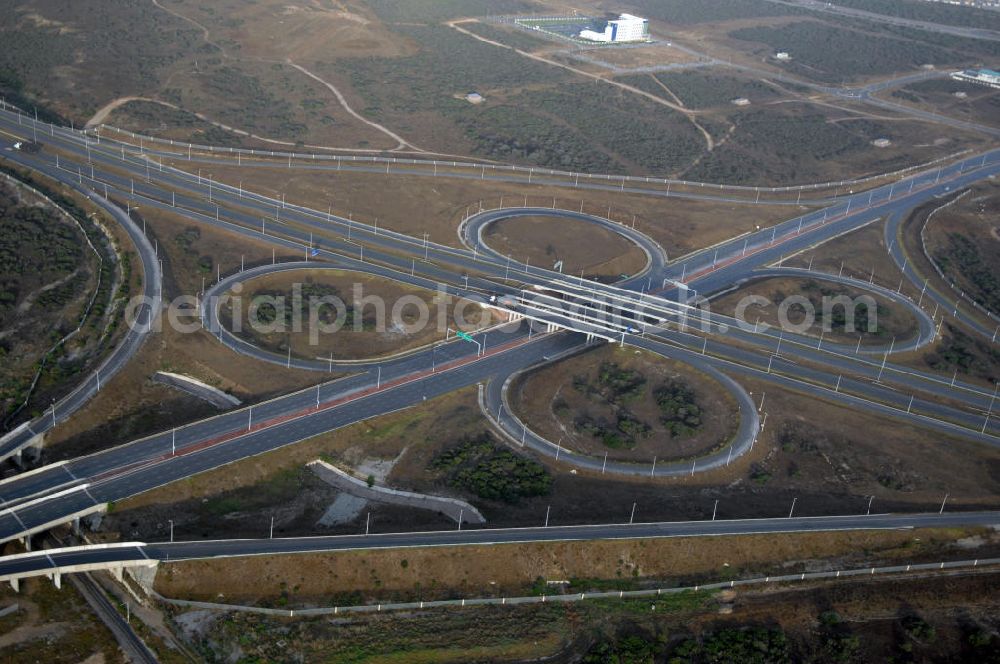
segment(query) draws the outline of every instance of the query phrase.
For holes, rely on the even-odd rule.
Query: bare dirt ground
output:
[[[241,294],[241,336],[258,346],[284,354],[290,347],[293,355],[310,359],[332,357],[347,360],[373,358],[402,352],[445,339],[448,329],[474,330],[481,324],[482,316],[478,305],[394,281],[351,272],[326,270],[298,270],[255,278],[244,284]],[[291,312],[294,283],[301,289],[324,293],[340,299],[346,305],[344,326],[336,332],[324,332],[325,326],[333,324],[337,314],[329,307],[318,308],[315,315],[318,322],[314,329],[307,296],[303,296],[302,330],[297,332],[290,327],[272,332],[258,331],[250,324],[250,307],[257,296],[282,294],[286,299],[286,311]],[[224,324],[232,330],[234,315],[234,304],[230,300],[224,307]],[[428,313],[428,320],[422,322],[420,307]],[[456,319],[456,312],[461,318],[461,325]],[[328,322],[323,316],[332,317]]]
[[[644,268],[647,262],[644,252],[630,241],[608,230],[586,222],[551,217],[537,216],[505,219],[490,225],[483,237],[489,246],[504,255],[512,255],[515,259],[551,269],[558,260],[563,262],[562,273],[573,274],[583,272],[586,277],[607,277],[618,279],[620,274],[635,274]]]
[[[804,333],[817,338],[821,337],[832,342],[856,343],[860,337],[862,344],[886,344],[891,339],[902,341],[916,335],[918,331],[917,320],[908,310],[883,297],[861,289],[847,287],[835,283],[805,278],[769,278],[755,281],[712,302],[712,310],[727,315],[734,316],[738,305],[747,297],[756,296],[765,298],[770,304],[766,306],[752,306],[744,312],[744,321],[751,326],[758,321],[774,326],[779,326],[779,308],[786,299],[792,297],[807,297],[816,311],[815,323]],[[831,315],[824,317],[823,298],[834,298],[844,296],[854,300],[867,295],[876,301],[875,319],[876,331],[870,332],[866,306],[855,309],[855,331],[847,330],[842,324],[828,325],[826,321],[834,320],[834,309],[829,310]],[[794,326],[805,321],[806,314],[801,305],[788,307],[788,319]],[[824,332],[824,325],[832,328]]]
[[[660,242],[671,258],[753,229],[758,225],[766,227],[804,211],[788,206],[738,204],[583,190],[566,187],[541,186],[392,174],[372,174],[331,171],[312,173],[281,165],[249,168],[213,166],[211,172],[216,180],[235,186],[242,182],[243,187],[277,199],[284,193],[286,201],[324,212],[331,208],[334,214],[391,229],[417,237],[427,233],[432,241],[456,247],[461,246],[457,233],[458,225],[466,215],[482,207],[486,209],[524,205],[579,210],[631,225]],[[181,160],[174,166],[194,172],[198,167]]]
[[[291,606],[315,605],[359,590],[366,601],[394,598],[427,600],[455,596],[507,596],[530,593],[537,578],[549,581],[576,580],[575,592],[601,587],[604,579],[612,587],[630,588],[650,582],[685,585],[711,579],[741,578],[780,569],[785,573],[923,559],[964,558],[970,554],[950,543],[970,533],[960,530],[919,530],[914,531],[793,534],[777,537],[759,535],[718,538],[673,538],[669,539],[516,544],[479,547],[347,552],[171,563],[158,569],[155,589],[169,597],[237,603],[258,603],[284,595]],[[549,594],[567,593],[564,583],[546,587]],[[997,536],[986,530],[984,544]],[[248,577],[258,580],[252,587],[245,584]]]
[[[630,348],[622,349],[615,345],[605,345],[524,375],[511,386],[511,406],[533,431],[554,442],[559,441],[567,449],[599,457],[607,452],[610,459],[651,461],[654,456],[663,461],[693,457],[725,444],[735,431],[737,421],[735,401],[714,380],[684,364]],[[670,381],[677,381],[695,392],[694,404],[701,410],[701,425],[691,433],[671,434],[660,421],[662,415],[653,392]],[[579,418],[614,421],[624,411],[650,427],[647,437],[638,438],[634,447],[610,447],[577,425]],[[599,387],[599,377],[606,363],[615,363],[620,370],[639,372],[646,382],[640,389],[641,394],[614,404],[597,394],[589,394],[576,386],[581,379],[591,387]]]
[[[615,67],[626,69],[641,67],[660,66],[693,62],[697,59],[688,53],[664,42],[660,42],[652,45],[633,48],[610,48],[578,49],[578,53],[589,58],[603,62]]]
[[[5,607],[14,603],[19,604],[19,611],[0,620],[0,647],[5,661],[15,663],[50,662],[54,664],[88,662],[95,664],[125,661],[112,634],[92,611],[85,600],[64,576],[62,589],[56,589],[50,580],[44,577],[21,580],[21,593],[15,593],[6,583],[0,591],[0,605]]]

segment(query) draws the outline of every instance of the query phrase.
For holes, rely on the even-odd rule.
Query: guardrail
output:
[[[643,176],[585,173],[544,168],[468,161],[402,158],[378,156],[336,155],[207,145],[148,136],[102,123],[95,127],[79,130],[69,129],[83,136],[93,133],[101,140],[100,129],[109,130],[139,141],[140,152],[144,150],[146,143],[169,146],[187,150],[187,159],[196,151],[227,155],[338,162],[411,165],[418,165],[451,168],[487,169],[494,172],[504,171],[524,174],[565,178],[576,181],[583,179],[635,184],[654,184],[664,186],[680,186],[746,193],[791,193],[861,185],[887,178],[897,178],[958,157],[972,151],[964,150],[929,161],[893,171],[859,178],[827,182],[773,187],[746,185],[732,185]],[[26,116],[22,109],[0,99],[0,108]],[[56,125],[28,118],[38,126],[48,127],[51,133]],[[175,153],[183,158],[185,154]]]
[[[408,611],[438,608],[460,608],[478,606],[532,605],[550,602],[572,602],[605,599],[638,599],[674,595],[691,592],[713,591],[776,584],[893,574],[911,574],[917,572],[937,572],[945,570],[961,570],[968,571],[1000,564],[1000,558],[936,562],[879,567],[871,567],[759,577],[748,579],[724,581],[691,586],[634,590],[584,592],[568,594],[511,597],[470,598],[460,599],[406,602],[390,602],[364,605],[285,609],[214,603],[170,598],[151,590],[151,594],[161,601],[183,607],[243,612],[285,617],[335,615],[341,613],[375,613],[393,611]]]
[[[951,200],[936,208],[928,215],[921,227],[920,232],[921,247],[925,257],[939,276],[953,291],[958,293],[961,298],[971,305],[990,320],[1000,320],[997,315],[967,293],[946,275],[928,249],[925,232],[933,217],[939,212],[955,204],[973,190],[967,189]],[[995,332],[992,341],[996,340],[997,335]]]

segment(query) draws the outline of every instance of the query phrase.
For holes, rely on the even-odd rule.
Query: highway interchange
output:
[[[647,474],[657,478],[700,472],[723,465],[751,449],[762,427],[757,406],[732,375],[752,376],[814,396],[992,445],[1000,444],[1000,422],[992,414],[995,392],[888,362],[891,352],[919,348],[934,340],[935,319],[901,295],[869,285],[868,289],[911,309],[920,325],[915,337],[887,347],[848,348],[803,335],[746,325],[720,314],[703,314],[679,300],[682,290],[708,295],[758,277],[800,274],[774,265],[786,257],[881,218],[897,219],[917,205],[1000,173],[1000,151],[991,151],[918,172],[902,180],[827,200],[825,207],[669,262],[665,250],[640,231],[573,210],[516,207],[472,212],[460,228],[463,250],[276,200],[165,165],[170,154],[92,138],[72,130],[42,124],[8,111],[0,111],[0,148],[8,159],[85,193],[127,229],[139,251],[148,303],[140,312],[142,322],[159,313],[161,275],[150,243],[112,200],[134,201],[301,253],[300,263],[267,265],[227,275],[199,295],[201,322],[225,345],[256,360],[336,375],[326,383],[62,463],[49,465],[0,482],[0,541],[22,538],[152,488],[382,414],[399,410],[463,387],[482,384],[484,410],[511,441],[579,468],[614,474]],[[575,454],[539,437],[511,413],[504,388],[516,373],[580,350],[600,339],[633,346],[685,362],[715,377],[740,403],[738,431],[724,447],[698,459],[647,464],[611,462]],[[474,333],[475,344],[453,339],[386,359],[361,362],[279,357],[241,341],[218,323],[219,298],[236,284],[263,274],[306,267],[354,270],[452,294],[488,306],[491,294],[519,298],[514,317],[526,316],[536,329],[518,321]],[[648,257],[645,269],[613,286],[555,272],[499,255],[482,241],[485,227],[505,217],[541,213],[599,224],[637,243]],[[330,550],[360,546],[401,546],[522,541],[560,537],[553,528],[380,535],[378,539],[324,538],[147,545],[140,553],[154,559],[277,552],[285,541],[289,550]],[[617,526],[576,527],[568,538],[622,537],[786,531],[790,528],[908,527],[937,523],[992,524],[1000,520],[996,513],[890,516],[717,523],[730,525],[636,524],[626,531]],[[125,364],[147,335],[142,326],[124,340],[99,370],[106,381]],[[53,424],[48,413],[0,442],[0,454],[11,455]],[[58,421],[68,419],[97,389],[91,377],[54,408]],[[9,568],[0,558],[0,576],[51,569],[55,562],[44,556],[27,556]],[[15,139],[28,139],[37,132],[47,147],[36,155],[10,150]],[[731,200],[728,192],[685,192],[670,195]],[[232,159],[198,154],[194,160],[232,164]],[[867,286],[836,275],[813,275],[855,286]],[[904,274],[919,287],[922,282],[912,267]],[[481,179],[506,177],[483,169]]]

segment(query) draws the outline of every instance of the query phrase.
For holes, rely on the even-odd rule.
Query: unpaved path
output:
[[[351,107],[343,95],[335,86],[304,67],[290,60],[283,62],[261,58],[253,58],[256,60],[273,64],[284,64],[295,69],[326,87],[334,96],[344,111],[357,120],[377,130],[398,143],[394,150],[408,149],[420,153],[426,152],[380,124],[365,118]],[[196,27],[202,34],[204,42],[218,48],[222,56],[228,59],[233,57],[219,44],[212,41],[209,29],[198,21],[166,7],[155,0],[151,0],[153,5],[165,12]],[[176,106],[155,100],[132,97],[127,97],[113,101],[97,112],[88,124],[100,124],[109,113],[122,104],[135,100],[154,101],[175,108]],[[212,121],[196,113],[200,119],[236,133],[274,144],[294,146],[294,142],[280,141],[259,136]],[[346,149],[326,146],[310,146],[310,148],[333,150]],[[383,150],[360,150],[350,149],[351,151],[380,152]]]
[[[450,27],[464,34],[482,42],[501,48],[511,50],[524,57],[546,64],[564,69],[578,75],[613,86],[643,97],[658,104],[680,113],[687,117],[702,134],[706,141],[707,150],[712,150],[714,146],[711,136],[692,118],[699,113],[680,104],[675,104],[659,96],[652,94],[633,86],[556,61],[547,58],[537,54],[527,52],[478,35],[461,27],[461,23],[479,22],[475,19],[459,19],[445,23]]]
[[[288,59],[285,63],[316,81],[331,91],[345,111],[350,115],[359,121],[383,133],[398,142],[396,149],[408,148],[420,152],[424,151],[382,125],[366,118],[355,111],[348,103],[342,94],[335,86],[304,67]]]

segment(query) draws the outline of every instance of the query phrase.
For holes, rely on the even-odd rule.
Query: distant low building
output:
[[[469,102],[473,104],[479,104],[484,101],[484,97],[479,93],[474,91],[466,94],[465,99]]]
[[[737,106],[747,106],[751,104],[750,100],[744,97],[739,97],[741,98],[736,98],[731,101],[731,103]]]
[[[887,138],[879,138],[872,141],[872,145],[879,148],[886,148],[891,145],[891,141]]]
[[[787,61],[792,59],[790,53],[782,51],[775,54],[775,59],[782,61]]]
[[[640,42],[649,40],[649,25],[647,19],[627,14],[621,14],[618,19],[608,21],[603,32],[587,29],[581,31],[578,36],[582,39],[595,42],[614,43]]]
[[[950,77],[956,80],[974,83],[997,89],[1000,89],[1000,72],[988,69],[972,69],[953,73]]]

